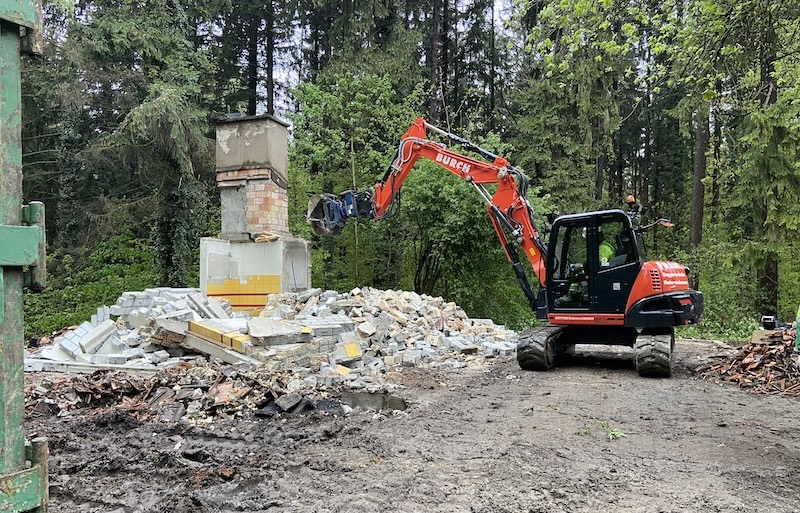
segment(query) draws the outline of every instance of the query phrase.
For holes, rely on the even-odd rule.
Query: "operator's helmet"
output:
[[[635,203],[636,201],[634,196],[632,195],[628,195],[625,200],[625,202],[629,205],[631,205]]]

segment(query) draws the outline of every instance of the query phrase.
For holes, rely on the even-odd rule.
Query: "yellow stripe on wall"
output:
[[[210,297],[222,298],[228,300],[233,308],[238,310],[257,307],[266,305],[267,294],[280,293],[280,275],[249,275],[245,280],[235,279],[226,279],[221,282],[207,284],[205,294]]]

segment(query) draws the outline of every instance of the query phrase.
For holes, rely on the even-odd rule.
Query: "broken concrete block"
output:
[[[37,358],[58,361],[71,361],[75,358],[71,354],[66,351],[59,345],[52,345],[43,347],[38,351],[35,357]]]
[[[107,363],[112,364],[119,365],[123,365],[127,363],[129,359],[127,355],[119,353],[114,354],[102,355],[92,355],[92,357],[104,356],[108,359]]]
[[[158,368],[166,368],[171,367],[175,365],[181,361],[180,358],[174,357],[172,357],[156,364]]]
[[[145,308],[139,308],[141,309],[134,310],[127,314],[125,318],[128,325],[134,329],[138,329],[145,325],[148,317],[150,313],[149,309]]]
[[[44,370],[44,364],[41,360],[37,360],[25,358],[24,361],[24,372],[40,372]]]
[[[322,293],[322,290],[318,288],[312,288],[301,292],[297,293],[297,302],[301,303],[305,303],[309,301],[312,297],[317,296]]]
[[[431,360],[437,356],[437,354],[435,350],[429,347],[424,347],[419,349],[421,352],[420,354],[423,359]]]
[[[343,332],[337,335],[337,341],[342,344],[357,343],[361,342],[356,332],[350,331],[348,332]]]
[[[121,352],[129,347],[121,341],[116,335],[112,335],[107,338],[95,352],[95,354],[100,354],[107,355]]]
[[[79,343],[73,341],[65,337],[61,339],[58,343],[62,350],[75,357],[83,353]]]
[[[334,372],[339,375],[342,376],[347,376],[351,372],[350,368],[340,365],[337,364],[334,368]]]
[[[110,363],[106,355],[86,354],[82,354],[77,357],[77,361],[96,365],[104,365]]]
[[[302,343],[310,341],[312,337],[312,329],[301,327],[293,324],[287,323],[274,319],[260,317],[251,319],[247,323],[249,333],[251,340],[254,344],[266,345],[270,346],[297,343]]]
[[[356,332],[360,335],[365,338],[369,338],[377,332],[377,329],[375,325],[368,321],[359,324],[356,328]]]
[[[194,312],[188,308],[186,309],[173,311],[173,312],[163,314],[156,317],[156,320],[162,320],[173,321],[186,322],[194,320]]]
[[[116,324],[110,320],[106,320],[93,329],[88,333],[82,337],[79,343],[82,352],[88,354],[92,354],[97,351],[106,339],[114,333],[116,332]]]
[[[140,345],[142,341],[140,336],[137,332],[133,331],[122,338],[123,342],[130,347],[136,347]]]
[[[303,398],[300,394],[296,393],[291,393],[282,396],[275,400],[275,403],[282,411],[286,411],[296,406]]]
[[[420,362],[421,358],[421,350],[409,350],[404,352],[402,360],[402,364],[405,366],[415,366]]]
[[[224,347],[218,344],[203,339],[188,332],[185,338],[185,343],[189,348],[214,358],[217,358],[227,363],[238,363],[243,362],[255,365],[260,364],[259,360]],[[247,346],[251,346],[247,342]]]
[[[360,359],[364,353],[359,343],[355,342],[343,343],[341,342],[336,344],[333,353],[331,354],[331,358],[334,362],[339,363],[352,362]]]
[[[329,362],[329,358],[328,354],[318,353],[314,353],[309,355],[309,363],[312,367],[316,367]]]
[[[295,318],[296,312],[294,308],[288,305],[282,304],[276,307],[271,313],[271,318],[290,320]]]
[[[213,313],[216,318],[223,319],[229,319],[230,317],[227,312],[222,305],[216,298],[207,297],[207,307],[209,311]]]
[[[367,364],[367,368],[374,373],[380,372],[386,365],[383,359],[377,358],[372,360]]]
[[[142,349],[138,348],[131,348],[124,351],[121,353],[129,359],[143,358],[145,354]]]
[[[169,353],[164,350],[161,350],[150,353],[147,353],[145,356],[151,363],[156,364],[163,362],[169,359],[170,357]]]

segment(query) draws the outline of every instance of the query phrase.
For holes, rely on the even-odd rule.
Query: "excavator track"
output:
[[[669,378],[672,374],[672,355],[674,347],[674,331],[670,330],[665,332],[651,332],[645,331],[637,336],[634,346],[634,360],[636,369],[640,376],[654,378]]]
[[[521,369],[525,370],[546,371],[551,369],[555,362],[559,337],[564,330],[564,326],[543,326],[521,333],[519,336],[517,348],[517,359]]]

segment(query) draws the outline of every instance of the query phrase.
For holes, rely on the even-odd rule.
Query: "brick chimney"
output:
[[[288,124],[270,115],[246,116],[238,114],[224,116],[216,120],[216,181],[220,190],[222,213],[222,224],[219,238],[234,241],[247,241],[267,232],[281,235],[289,234],[288,219],[287,172],[288,150]]]

